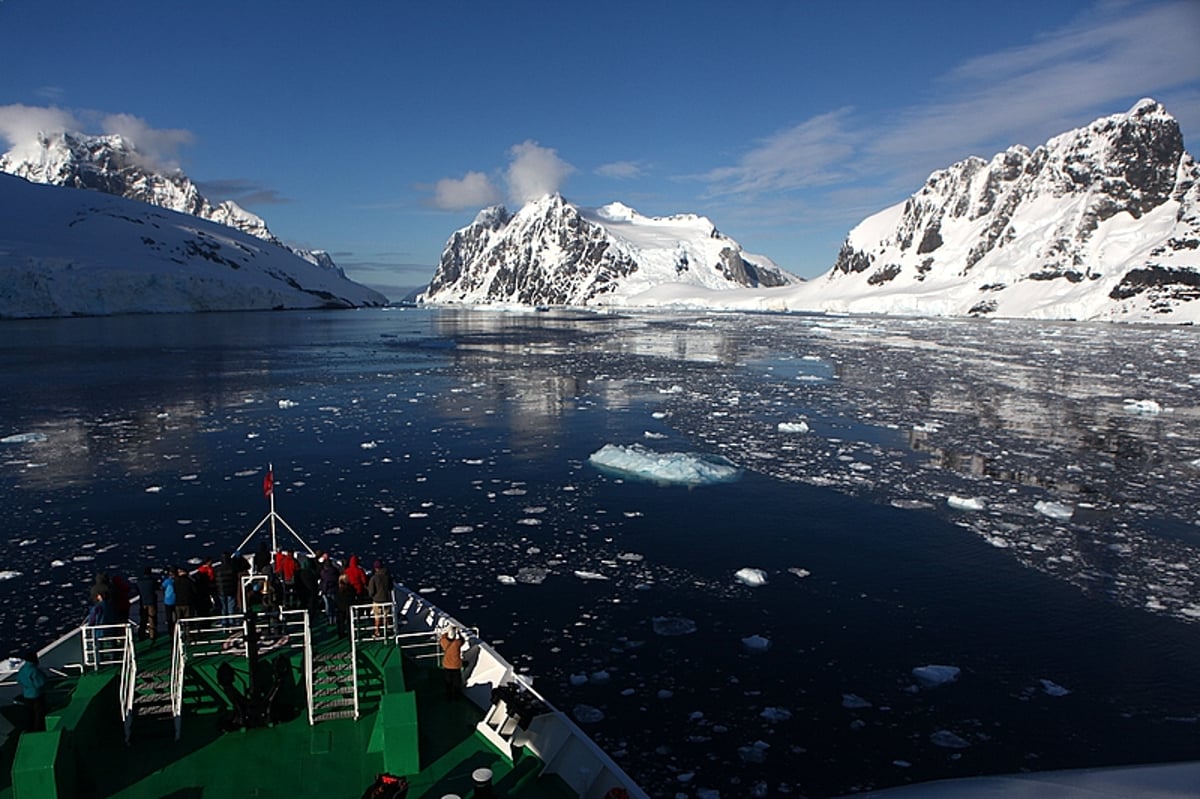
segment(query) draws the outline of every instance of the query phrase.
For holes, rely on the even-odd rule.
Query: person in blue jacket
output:
[[[162,582],[162,597],[166,627],[169,638],[173,636],[176,617],[176,598],[174,576],[177,570],[173,566],[167,568],[165,577]]]
[[[28,731],[45,731],[46,704],[45,689],[47,680],[45,675],[38,666],[39,661],[37,652],[31,651],[24,656],[25,662],[18,671],[17,680],[22,689],[24,701],[29,709],[29,720]]]

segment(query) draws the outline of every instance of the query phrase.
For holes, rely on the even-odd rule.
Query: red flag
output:
[[[263,489],[264,497],[270,497],[273,492],[273,470],[268,470],[263,481]]]

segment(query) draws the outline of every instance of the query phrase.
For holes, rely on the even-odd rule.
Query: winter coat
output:
[[[27,660],[18,671],[17,680],[21,687],[24,698],[29,699],[35,699],[43,695],[47,680],[45,675],[36,664]]]
[[[237,586],[237,573],[232,559],[226,558],[218,566],[215,571],[214,583],[217,595],[222,596],[236,596]]]
[[[166,606],[176,606],[175,576],[171,575],[167,575],[162,582],[163,592],[163,604]]]
[[[179,607],[194,608],[199,598],[196,586],[191,577],[185,574],[177,575],[174,582],[175,596],[175,604]]]
[[[322,566],[320,573],[320,590],[323,595],[332,595],[336,594],[338,585],[338,579],[340,575],[339,569],[334,563],[332,559],[327,559]]]
[[[358,563],[358,559],[356,555],[352,555],[349,560],[345,573],[351,586],[357,595],[364,595],[366,592],[368,579],[365,572]]]
[[[392,601],[393,581],[386,567],[381,567],[375,569],[369,580],[367,587],[367,594],[372,601],[378,603],[384,603]]]

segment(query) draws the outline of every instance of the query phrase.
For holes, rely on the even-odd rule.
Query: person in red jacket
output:
[[[358,597],[365,596],[368,582],[368,578],[366,573],[359,564],[357,555],[351,555],[345,573],[347,578]]]
[[[275,555],[275,574],[282,588],[282,597],[281,606],[285,608],[291,607],[295,589],[295,581],[298,568],[298,562],[293,552],[282,550]]]

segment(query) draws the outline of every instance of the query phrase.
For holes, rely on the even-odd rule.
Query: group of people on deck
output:
[[[323,614],[328,625],[335,626],[340,638],[349,635],[351,606],[372,603],[375,634],[386,624],[392,600],[393,580],[383,562],[376,560],[370,576],[361,566],[357,555],[351,555],[344,566],[328,552],[271,551],[263,541],[250,559],[239,551],[223,553],[218,563],[209,558],[193,571],[172,565],[159,572],[148,565],[133,585],[122,576],[99,573],[89,591],[91,607],[86,623],[93,626],[125,623],[129,620],[130,600],[137,596],[139,611],[137,639],[155,641],[159,630],[158,611],[161,606],[168,635],[172,635],[178,621],[194,617],[232,617],[244,611],[246,603],[267,613],[302,608],[314,620]]]

